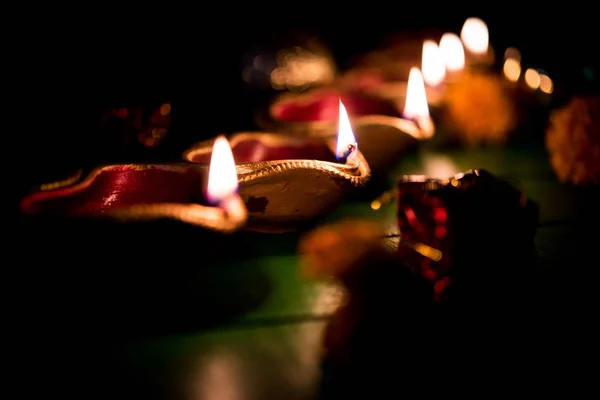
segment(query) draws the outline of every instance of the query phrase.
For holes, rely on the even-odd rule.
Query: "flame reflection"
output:
[[[227,139],[223,136],[218,136],[214,142],[209,169],[208,182],[206,193],[207,200],[213,204],[217,204],[224,200],[228,197],[237,192],[238,188],[238,180],[236,166],[231,148]]]
[[[429,178],[438,179],[446,179],[449,177],[456,175],[459,171],[459,169],[449,157],[443,155],[437,154],[424,154],[423,161],[426,176]]]
[[[242,370],[241,360],[233,354],[223,351],[214,354],[209,358],[204,361],[196,382],[194,382],[193,397],[204,399],[241,399],[244,392],[243,385],[243,381],[241,375]]]

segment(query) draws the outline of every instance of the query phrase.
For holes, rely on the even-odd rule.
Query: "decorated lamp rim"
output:
[[[126,206],[102,213],[83,214],[82,217],[96,217],[124,221],[139,221],[166,218],[176,220],[205,228],[210,230],[228,233],[238,230],[244,226],[247,220],[247,211],[240,199],[241,212],[229,212],[220,207],[203,205],[196,203],[178,203],[172,202],[142,203]],[[63,197],[79,193],[88,189],[97,178],[104,172],[118,169],[129,168],[140,170],[161,169],[169,171],[182,172],[192,169],[201,172],[206,166],[186,163],[149,163],[137,164],[125,163],[123,164],[112,164],[96,167],[82,180],[67,186],[58,186],[54,189],[35,192],[25,197],[20,204],[21,212],[26,215],[38,215],[35,209],[35,204],[43,202],[50,199]]]
[[[359,187],[366,185],[372,175],[369,165],[361,152],[360,145],[354,158],[355,162],[351,164],[344,164],[326,161],[307,159],[274,160],[257,162],[240,162],[236,164],[240,184],[252,181],[267,176],[271,176],[293,170],[319,170],[349,182],[353,185]],[[264,143],[277,145],[295,143],[299,146],[308,142],[322,143],[322,138],[305,138],[269,132],[252,132],[246,131],[235,133],[229,136],[229,141],[232,148],[239,142],[250,139],[259,139]],[[212,145],[215,139],[208,140],[199,142],[191,146],[184,152],[183,157],[188,163],[200,165],[209,165],[206,163],[196,163],[192,160],[196,154],[206,154],[212,152]],[[337,143],[336,138],[327,138],[325,142],[334,155]]]

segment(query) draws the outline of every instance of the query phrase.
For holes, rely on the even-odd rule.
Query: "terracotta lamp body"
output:
[[[232,135],[229,139],[236,163],[241,196],[249,212],[248,229],[272,232],[284,231],[297,229],[317,217],[322,216],[333,210],[342,200],[348,191],[364,186],[369,181],[371,174],[369,165],[360,151],[360,145],[351,162],[343,163],[336,160],[336,139],[307,138],[256,132],[242,132]],[[185,160],[193,163],[206,165],[211,156],[212,140],[195,144],[183,154]]]

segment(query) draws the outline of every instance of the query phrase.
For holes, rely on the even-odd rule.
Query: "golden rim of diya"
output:
[[[351,164],[344,164],[327,161],[308,159],[275,160],[254,162],[242,162],[236,163],[239,184],[244,184],[267,176],[271,176],[291,170],[301,170],[320,171],[339,178],[350,183],[354,186],[359,187],[365,186],[370,179],[371,173],[369,165],[358,148]],[[277,147],[286,146],[301,146],[311,139],[299,139],[283,135],[279,133],[263,132],[239,132],[229,136],[229,143],[233,149],[237,144],[246,140],[257,140],[267,146]],[[199,154],[207,154],[212,152],[213,138],[193,145],[182,154],[185,160],[193,163],[194,157]],[[337,141],[332,139],[325,141],[328,147],[335,155]]]
[[[214,231],[229,233],[240,229],[245,225],[248,215],[247,211],[240,197],[236,195],[223,203],[221,207],[204,205],[196,203],[160,202],[156,203],[138,203],[96,213],[82,213],[74,216],[107,218],[123,222],[155,220],[165,218],[175,220],[205,228]],[[203,175],[205,166],[185,164],[116,164],[103,166],[95,168],[82,180],[69,186],[49,184],[43,186],[53,188],[33,193],[23,199],[21,203],[21,209],[24,214],[29,215],[45,214],[36,210],[36,205],[52,199],[64,198],[81,193],[88,189],[101,174],[108,171],[127,168],[138,170],[151,170],[155,169],[178,172],[186,172],[191,169]]]
[[[80,180],[80,179],[83,174],[83,169],[77,169],[65,178],[61,180],[57,181],[49,182],[38,185],[34,188],[38,191],[48,191],[58,189],[64,187],[69,186]]]

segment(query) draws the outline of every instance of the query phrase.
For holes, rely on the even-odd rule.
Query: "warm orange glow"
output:
[[[443,62],[448,70],[452,72],[462,70],[465,64],[465,58],[464,49],[460,38],[456,34],[450,33],[445,33],[440,40],[439,47]]]
[[[160,114],[164,116],[170,114],[171,110],[171,104],[167,103],[166,103],[162,105],[161,104],[160,110]]]
[[[543,92],[549,94],[553,92],[553,83],[552,79],[548,76],[544,74],[540,74],[540,84],[539,89]]]
[[[511,58],[507,58],[504,63],[503,70],[505,77],[509,80],[513,82],[517,82],[521,74],[521,66],[518,60]]]
[[[521,61],[521,55],[518,49],[517,49],[513,47],[510,47],[506,49],[504,56],[505,59],[513,59],[519,62]]]
[[[445,76],[445,66],[437,43],[431,40],[425,40],[423,44],[422,57],[422,65],[421,67],[424,81],[427,85],[436,86],[441,83]]]
[[[208,183],[206,193],[207,200],[213,204],[217,204],[225,200],[233,194],[237,192],[238,188],[238,180],[236,166],[231,148],[227,139],[223,136],[220,136],[214,141],[209,169]]]
[[[350,146],[356,146],[356,140],[350,122],[350,120],[346,109],[340,99],[339,104],[339,109],[338,132],[337,145],[336,149],[338,155],[343,154],[347,152]]]
[[[404,112],[403,115],[409,119],[418,119],[424,117],[430,117],[423,77],[421,71],[414,66],[410,71],[409,75]]]
[[[487,54],[489,43],[489,34],[487,26],[484,21],[478,18],[472,17],[466,20],[461,31],[461,38],[467,51],[476,54]]]
[[[541,80],[539,72],[531,68],[530,68],[525,71],[525,72],[524,76],[526,84],[532,89],[536,89],[540,88]]]

